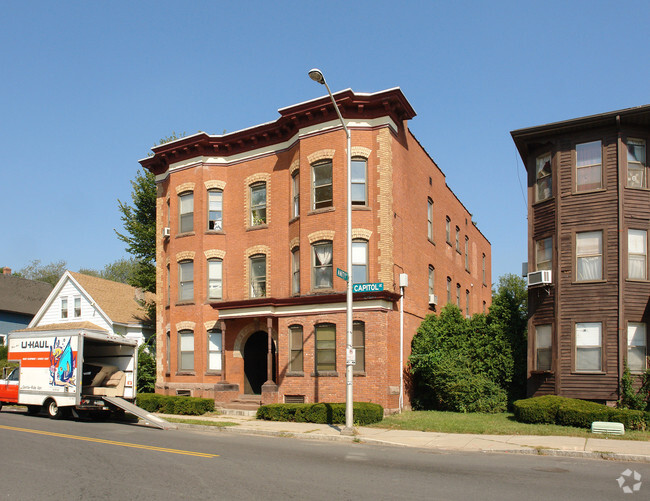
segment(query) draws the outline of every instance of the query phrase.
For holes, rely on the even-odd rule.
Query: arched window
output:
[[[353,347],[355,351],[355,364],[353,367],[353,372],[365,372],[365,323],[361,321],[353,321]]]
[[[365,158],[357,157],[351,159],[351,204],[363,206],[367,205],[367,161]]]
[[[223,299],[223,288],[222,277],[223,263],[221,259],[208,259],[208,299]]]
[[[293,325],[289,327],[289,348],[290,352],[289,367],[289,372],[303,372],[303,327],[300,325]]]
[[[315,328],[316,354],[316,371],[319,372],[336,370],[336,324],[326,323],[324,324],[317,324]]]
[[[251,298],[258,298],[266,296],[266,256],[262,254],[260,254],[249,257],[250,275],[250,294]]]
[[[332,241],[321,241],[312,244],[312,288],[317,289],[328,289],[333,287],[332,245]]]
[[[208,230],[212,230],[221,231],[223,228],[223,194],[222,190],[216,189],[210,189],[208,192]]]
[[[194,371],[194,333],[190,330],[182,330],[178,332],[179,352],[178,350],[179,356],[178,368],[179,372],[189,372]]]
[[[365,240],[354,240],[352,243],[352,279],[353,283],[364,283],[368,282],[368,242]]]
[[[192,301],[194,298],[193,289],[194,291],[193,268],[193,261],[189,260],[178,262],[179,278],[179,301]]]
[[[179,194],[179,223],[180,233],[193,232],[193,192],[186,192]]]
[[[267,203],[266,182],[259,182],[250,186],[250,198],[251,202],[250,215],[250,225],[254,226],[266,224],[267,220]]]
[[[332,160],[326,160],[312,164],[312,206],[314,210],[333,206],[332,166]]]
[[[300,294],[300,255],[299,248],[295,247],[292,251],[292,294]]]
[[[208,338],[208,371],[220,371],[222,368],[222,332],[218,329],[212,329],[207,332]]]

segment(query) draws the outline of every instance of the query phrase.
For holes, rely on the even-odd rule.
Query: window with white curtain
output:
[[[223,205],[223,192],[220,190],[212,189],[208,191],[208,230],[223,230],[223,218],[222,220],[223,212],[222,213]]]
[[[647,187],[646,149],[646,143],[644,140],[636,139],[628,139],[627,144],[627,186],[631,188],[643,188]]]
[[[194,371],[194,333],[190,330],[183,330],[178,332],[179,340],[179,363],[178,365],[179,371]]]
[[[322,242],[317,242],[312,245],[312,286],[314,289],[327,288],[333,288],[332,243],[331,241],[320,241]]]
[[[601,141],[595,141],[576,145],[576,191],[586,191],[598,189],[602,188],[602,150]]]
[[[193,231],[193,192],[187,192],[179,195],[179,221],[180,233],[184,233]]]
[[[603,247],[603,235],[602,231],[591,231],[576,234],[576,239],[577,281],[586,281],[601,280],[603,275],[603,257],[602,253]]]
[[[546,325],[535,325],[535,343],[536,365],[536,371],[550,371],[552,366],[552,353],[551,349],[552,345],[552,339],[551,334],[552,332],[550,324]]]
[[[208,371],[220,371],[222,368],[222,330],[214,329],[208,331]]]
[[[644,280],[647,278],[647,230],[628,229],[628,278]]]
[[[364,240],[354,240],[352,243],[352,283],[366,283],[368,280],[368,242]]]
[[[208,298],[213,299],[222,299],[223,295],[222,273],[223,267],[223,263],[221,259],[208,259]]]
[[[551,154],[549,153],[536,158],[536,203],[550,198],[552,195],[552,179],[551,158]]]
[[[266,255],[255,255],[250,257],[249,261],[250,273],[250,297],[255,298],[266,297]]]
[[[627,360],[628,366],[631,372],[644,372],[647,367],[647,331],[645,323],[637,323],[629,322],[627,332]]]
[[[543,239],[537,240],[535,244],[536,252],[536,270],[551,270],[552,266],[552,237]]]
[[[575,356],[575,370],[579,372],[600,372],[602,369],[602,322],[591,322],[589,323],[576,323],[575,330],[575,345],[576,349]]]

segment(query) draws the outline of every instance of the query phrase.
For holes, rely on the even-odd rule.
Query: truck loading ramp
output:
[[[120,408],[144,420],[151,425],[165,430],[178,428],[174,425],[125,400],[119,397],[114,397],[104,396],[103,399],[115,406]]]

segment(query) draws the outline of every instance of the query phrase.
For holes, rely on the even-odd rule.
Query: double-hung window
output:
[[[455,238],[455,247],[457,252],[460,253],[461,253],[460,241],[460,229],[457,225],[456,229]]]
[[[74,300],[74,317],[77,318],[81,317],[81,298],[79,297],[75,297]]]
[[[366,181],[367,171],[367,162],[365,158],[353,158],[351,161],[351,204],[364,206],[367,205],[367,185]]]
[[[551,153],[536,157],[536,181],[535,198],[536,202],[540,202],[549,198],[552,196],[552,178],[551,157]]]
[[[292,176],[292,192],[293,198],[292,213],[292,217],[295,218],[300,215],[300,191],[299,172],[297,169]]]
[[[435,270],[433,266],[429,265],[428,270],[428,292],[430,296],[434,294],[435,278]]]
[[[297,247],[292,250],[292,294],[300,294],[300,255],[299,248]]]
[[[365,372],[365,323],[360,321],[355,321],[353,324],[353,348],[355,352],[355,364],[353,367],[353,372]]]
[[[332,160],[326,160],[312,165],[312,182],[313,190],[312,194],[313,208],[315,210],[334,206],[333,205],[332,167]]]
[[[644,140],[636,139],[628,139],[627,144],[627,186],[631,188],[647,188],[646,156],[646,143]]]
[[[366,283],[368,280],[368,242],[364,240],[356,240],[352,242],[352,283]]]
[[[223,295],[223,285],[222,281],[223,273],[223,261],[220,259],[208,259],[208,299],[222,299]]]
[[[536,241],[535,245],[536,271],[543,270],[552,270],[552,237],[541,239]]]
[[[631,372],[642,372],[646,370],[647,366],[647,343],[646,324],[629,322],[627,332],[627,360],[628,366]]]
[[[312,288],[317,289],[328,289],[333,287],[332,242],[330,241],[322,241],[312,244]]]
[[[212,190],[208,190],[208,230],[217,230],[219,231],[223,229],[223,194],[222,190],[210,189]]]
[[[428,239],[433,242],[433,201],[430,199],[428,199],[427,208],[427,229]]]
[[[179,363],[178,365],[179,371],[194,371],[194,333],[190,330],[182,330],[178,332],[179,340]]]
[[[588,191],[602,188],[602,151],[601,140],[586,143],[576,144],[576,191]]]
[[[260,298],[266,296],[266,255],[255,255],[250,257],[250,294],[251,298]]]
[[[576,234],[576,241],[577,281],[586,281],[601,280],[603,275],[603,235],[602,231],[591,231]]]
[[[193,191],[179,194],[179,221],[180,233],[193,232],[193,210],[194,206],[193,199]]]
[[[456,288],[456,304],[459,309],[460,309],[461,305],[460,300],[460,295],[461,287],[459,283],[457,283]]]
[[[193,289],[194,291],[193,268],[193,261],[189,260],[179,262],[179,301],[192,301],[194,298]]]
[[[319,324],[315,326],[316,354],[316,371],[336,371],[336,328],[334,324]]]
[[[64,319],[68,318],[68,299],[67,297],[63,297],[62,299],[61,297],[61,318]]]
[[[267,202],[266,183],[261,182],[251,185],[250,190],[250,198],[251,202],[250,215],[251,218],[250,223],[251,226],[256,226],[266,224],[267,220]]]
[[[647,230],[628,229],[628,278],[633,279],[645,280],[647,277]]]
[[[208,371],[220,371],[222,368],[222,330],[214,329],[208,331]]]
[[[576,323],[575,328],[576,329],[575,336],[575,370],[578,372],[600,372],[602,367],[602,322],[590,322],[588,323]]]
[[[446,236],[446,242],[451,245],[451,236],[450,238],[451,230],[451,221],[449,217],[447,215],[446,220],[446,224],[445,228]]]
[[[465,296],[466,302],[466,309],[465,313],[467,318],[469,318],[470,314],[470,294],[469,290],[466,290]]]
[[[465,240],[465,267],[466,271],[470,271],[469,264],[469,239],[466,235]]]
[[[289,372],[303,372],[303,328],[299,325],[294,325],[289,327],[290,358],[289,363]]]
[[[552,339],[551,335],[552,331],[550,323],[546,325],[539,325],[535,326],[535,369],[538,371],[550,371],[552,364],[552,353],[551,349],[552,345]]]
[[[451,303],[452,297],[452,281],[451,277],[447,277],[447,304],[450,303]]]

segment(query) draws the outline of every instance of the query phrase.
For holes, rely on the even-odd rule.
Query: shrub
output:
[[[257,419],[280,421],[307,422],[322,424],[345,424],[345,403],[314,403],[312,404],[271,404],[261,406],[257,412]],[[383,407],[378,404],[362,402],[354,402],[353,407],[353,422],[358,425],[365,425],[381,421],[383,417]]]
[[[158,412],[166,414],[195,415],[201,415],[205,413],[214,411],[214,400],[206,398],[202,398],[179,396],[168,396],[152,393],[139,393],[136,398],[136,405],[150,412]]]
[[[650,420],[650,413],[646,413],[636,410],[610,408],[604,405],[577,399],[573,399],[552,395],[548,395],[517,401],[513,403],[514,416],[517,421],[529,423],[552,424],[585,428],[590,428],[592,422],[596,421],[617,422],[623,423],[626,429],[646,429]]]

